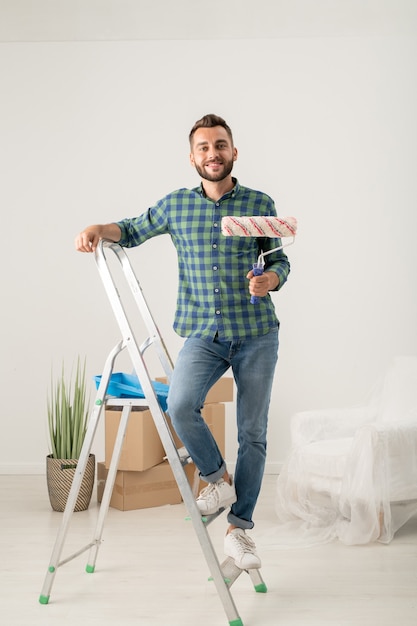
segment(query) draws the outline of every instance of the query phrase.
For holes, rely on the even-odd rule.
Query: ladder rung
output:
[[[186,465],[192,463],[193,461],[186,448],[183,446],[177,450],[182,465]]]

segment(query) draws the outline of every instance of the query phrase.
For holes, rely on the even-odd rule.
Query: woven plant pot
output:
[[[46,457],[47,463],[47,485],[50,502],[53,510],[59,512],[63,512],[65,508],[78,461],[70,459],[55,459],[50,455]],[[76,512],[88,509],[92,494],[95,475],[95,455],[90,454],[87,464],[74,510]]]

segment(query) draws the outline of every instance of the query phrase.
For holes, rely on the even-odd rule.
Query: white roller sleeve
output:
[[[261,237],[291,237],[295,236],[297,229],[297,221],[295,217],[287,217],[281,218],[270,216],[252,216],[246,217],[226,216],[222,218],[222,234],[226,236]]]

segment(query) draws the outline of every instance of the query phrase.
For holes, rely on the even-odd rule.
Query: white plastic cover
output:
[[[279,523],[277,527],[268,531],[267,543],[271,547],[306,546],[338,539],[345,544],[364,544],[375,541],[389,543],[398,529],[417,512],[417,356],[395,358],[384,379],[373,391],[363,405],[350,408],[307,411],[294,415],[291,421],[292,449],[277,480],[276,507]]]

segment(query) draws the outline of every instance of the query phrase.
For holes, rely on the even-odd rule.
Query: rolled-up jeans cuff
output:
[[[206,476],[200,475],[201,479],[209,483],[214,483],[218,481],[219,479],[223,477],[223,476],[227,470],[226,464],[227,463],[223,462],[220,468],[215,472],[211,474]]]
[[[255,524],[251,521],[243,520],[235,516],[233,513],[229,512],[227,517],[227,521],[231,524],[239,528],[241,528],[245,530],[249,530],[253,528]]]

